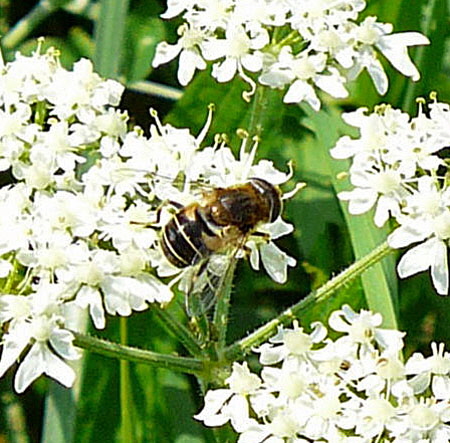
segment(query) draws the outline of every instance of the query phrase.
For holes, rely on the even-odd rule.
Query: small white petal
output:
[[[406,32],[404,33],[400,33],[382,36],[376,45],[395,68],[404,75],[410,77],[416,82],[420,77],[420,74],[408,55],[408,46],[425,45],[429,44],[428,38],[421,34],[416,32]]]
[[[242,432],[248,427],[249,423],[249,407],[248,400],[242,395],[234,395],[230,400],[230,401],[226,408],[226,412],[230,417],[233,428],[238,432]]]
[[[270,243],[264,244],[260,247],[261,259],[266,270],[270,277],[276,282],[281,284],[286,282],[287,278],[287,267],[290,266],[292,267],[296,265],[296,260],[288,255],[279,248],[272,242],[268,242]]]
[[[241,58],[241,62],[243,67],[247,70],[251,72],[257,72],[261,70],[263,66],[263,60],[261,55],[255,54],[247,54]]]
[[[3,341],[2,352],[0,362],[0,378],[4,374],[9,367],[15,363],[29,342],[30,338],[31,338],[29,330],[26,323],[22,323],[22,328],[20,324],[16,324],[15,330],[11,331],[3,337]]]
[[[339,193],[338,196],[339,200],[349,201],[349,209],[350,214],[355,215],[363,214],[371,209],[375,203],[377,198],[377,193],[367,189],[357,188],[351,191],[344,191]]]
[[[335,75],[318,75],[316,78],[315,83],[318,87],[332,96],[336,98],[344,98],[348,96],[348,92],[344,86],[344,79]]]
[[[75,379],[75,373],[73,369],[51,352],[46,343],[36,342],[32,347],[20,365],[15,376],[14,385],[16,392],[21,393],[35,380],[44,373],[50,377],[58,381],[67,387],[71,387]]]
[[[434,247],[435,239],[431,239],[414,247],[405,253],[398,264],[397,269],[398,273],[401,278],[405,278],[417,273],[421,272],[429,268],[435,259],[434,254],[435,249]]]
[[[73,345],[74,336],[71,332],[63,329],[55,329],[52,334],[49,340],[53,348],[57,354],[66,359],[73,360],[80,358],[80,354],[76,348]]]
[[[221,426],[229,420],[229,417],[224,415],[219,412],[225,403],[231,396],[233,394],[231,390],[227,389],[216,389],[218,390],[209,391],[207,392],[204,400],[205,406],[198,414],[194,415],[194,418],[200,421],[203,421],[206,426]]]
[[[306,82],[301,80],[295,80],[289,88],[284,97],[283,100],[284,103],[298,103],[304,100],[308,102],[315,111],[319,110],[321,105],[320,101],[317,96],[313,87]]]
[[[182,86],[186,86],[192,79],[195,73],[195,70],[198,69],[202,70],[206,68],[206,63],[200,55],[196,49],[186,49],[181,52],[179,59],[179,65],[177,73],[178,80]]]
[[[217,81],[222,83],[230,81],[236,73],[237,69],[237,59],[230,57],[224,60],[223,62],[214,64],[212,74],[217,80]]]
[[[448,261],[447,254],[448,253],[446,244],[442,241],[436,241],[434,247],[434,253],[433,255],[434,259],[431,264],[431,273],[433,284],[437,292],[441,295],[447,295],[449,287]]]
[[[398,249],[423,240],[429,236],[430,232],[424,229],[422,225],[418,223],[415,226],[409,223],[399,227],[395,230],[389,235],[387,240],[390,247]]]
[[[387,94],[388,87],[389,81],[388,83],[388,78],[384,70],[383,66],[377,58],[371,58],[366,64],[365,66],[376,88],[377,92],[381,95]]]
[[[151,65],[155,68],[170,61],[178,56],[182,48],[180,44],[171,45],[164,41],[157,44],[156,52],[154,58]]]

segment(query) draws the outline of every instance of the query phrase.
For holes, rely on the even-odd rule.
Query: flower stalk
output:
[[[161,321],[161,325],[183,345],[188,352],[192,355],[196,357],[200,356],[202,354],[202,350],[200,346],[189,329],[187,328],[174,317],[167,309],[163,309],[158,307],[152,310]]]
[[[261,344],[276,333],[278,326],[289,324],[298,317],[301,312],[313,305],[328,299],[372,266],[381,260],[394,250],[385,242],[359,260],[354,263],[345,270],[316,290],[312,292],[298,303],[287,309],[278,316],[244,338],[229,346],[224,352],[224,358],[230,362],[235,361],[251,351],[252,348]]]
[[[12,28],[2,39],[2,46],[6,49],[11,49],[16,47],[29,36],[30,33],[37,28],[39,24],[50,16],[54,12],[65,5],[70,0],[41,0],[35,7]]]
[[[170,369],[177,372],[181,372],[198,376],[203,378],[208,372],[207,365],[199,359],[183,357],[174,355],[162,354],[115,343],[102,339],[75,332],[72,332],[75,337],[74,345],[105,356],[118,359],[131,361],[137,363],[141,363],[156,367],[160,367]]]
[[[341,273],[313,292],[296,304],[286,310],[278,316],[249,335],[224,349],[219,365],[225,366],[243,356],[275,334],[279,326],[289,324],[297,318],[299,314],[310,306],[328,299],[372,266],[393,251],[385,242]],[[210,362],[195,358],[190,358],[157,353],[114,343],[101,339],[73,332],[75,336],[74,345],[106,356],[150,365],[156,367],[163,367],[174,371],[192,374],[202,379],[209,379],[211,370]],[[226,331],[226,324],[217,320],[219,337],[218,341],[220,350],[224,343]],[[226,291],[231,289],[230,283],[232,279],[228,279],[224,287],[223,297]]]

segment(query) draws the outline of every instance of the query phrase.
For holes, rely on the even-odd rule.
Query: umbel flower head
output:
[[[389,218],[393,218],[397,226],[388,238],[389,245],[395,249],[413,245],[403,256],[398,265],[398,275],[403,278],[430,268],[432,280],[437,292],[442,295],[448,295],[449,283],[447,256],[450,237],[450,190],[448,184],[448,163],[441,153],[450,145],[450,106],[446,103],[438,102],[433,94],[433,100],[427,107],[419,100],[418,114],[414,117],[384,104],[369,114],[365,107],[344,115],[344,121],[360,130],[359,138],[342,137],[331,151],[331,155],[336,159],[351,158],[350,179],[353,189],[339,194],[340,199],[349,202],[349,212],[354,215],[365,213],[374,207],[374,221],[377,226],[382,226]]]
[[[156,223],[161,203],[168,200],[184,205],[200,196],[193,184],[200,181],[210,186],[229,186],[257,176],[277,185],[291,177],[275,169],[271,162],[264,160],[254,163],[257,143],[247,152],[248,143],[244,142],[238,159],[223,141],[218,140],[211,146],[201,149],[211,118],[211,112],[201,134],[195,138],[188,130],[161,124],[153,111],[156,122],[150,129],[150,138],[139,128],[128,129],[128,114],[117,109],[123,89],[119,83],[101,78],[94,72],[90,61],[83,59],[75,63],[72,72],[63,68],[54,49],[42,55],[38,49],[30,58],[17,54],[16,59],[0,68],[0,170],[10,170],[16,182],[0,189],[0,281],[3,289],[0,298],[0,323],[7,332],[3,335],[0,362],[0,376],[19,359],[20,363],[15,379],[15,390],[21,392],[43,373],[69,387],[76,376],[66,361],[78,358],[70,329],[76,329],[73,318],[87,310],[96,328],[105,328],[106,314],[125,316],[147,309],[150,304],[166,305],[173,297],[172,288],[155,274],[167,275],[168,263],[160,249],[160,224]],[[258,269],[260,259],[273,279],[285,282],[287,267],[295,265],[295,260],[279,249],[272,240],[292,231],[292,226],[278,218],[275,222],[262,227],[267,235],[265,244],[252,244],[252,265]],[[163,218],[170,215],[166,209]]]
[[[259,373],[252,372],[246,363],[234,363],[230,377],[225,382],[228,387],[207,391],[205,398],[205,407],[194,417],[208,426],[221,426],[229,421],[239,436],[238,443],[304,443],[312,441],[374,443],[379,441],[394,442],[419,442],[442,443],[450,440],[450,354],[444,351],[444,345],[432,344],[432,356],[426,358],[421,354],[414,354],[403,364],[400,354],[403,344],[403,332],[380,328],[382,317],[369,311],[354,312],[347,304],[340,309],[332,313],[329,319],[329,327],[341,335],[335,340],[329,339],[326,327],[320,322],[313,324],[309,334],[294,321],[293,327],[280,327],[277,334],[255,351],[263,368]]]
[[[366,17],[362,22],[359,15],[367,6],[364,0],[323,1],[315,0],[235,0],[181,1],[168,1],[168,8],[161,16],[167,20],[182,14],[184,22],[178,29],[179,40],[174,44],[159,42],[152,66],[157,67],[179,56],[178,81],[184,86],[191,82],[196,70],[205,70],[208,61],[213,61],[212,76],[219,82],[228,82],[237,75],[250,85],[250,90],[243,94],[247,100],[255,91],[255,77],[260,84],[285,90],[284,103],[308,102],[314,110],[318,110],[321,103],[316,91],[321,90],[339,99],[348,96],[346,82],[355,79],[363,70],[367,70],[378,92],[383,95],[388,90],[388,79],[379,58],[380,53],[402,74],[416,81],[421,76],[407,54],[410,46],[429,44],[428,38],[417,32],[393,33],[392,24],[378,22],[376,17]]]

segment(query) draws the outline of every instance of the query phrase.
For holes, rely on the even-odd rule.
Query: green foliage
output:
[[[280,91],[269,91],[264,98],[265,110],[259,155],[269,158],[280,168],[292,160],[295,170],[293,181],[307,181],[307,188],[285,203],[286,217],[296,228],[291,241],[286,241],[280,245],[298,260],[298,266],[290,271],[288,284],[280,286],[261,274],[257,274],[244,263],[239,264],[235,279],[228,335],[229,342],[240,338],[301,298],[382,242],[387,230],[375,228],[369,216],[350,217],[334,196],[347,185],[335,176],[344,169],[344,162],[331,160],[327,151],[341,134],[352,132],[340,119],[341,111],[386,102],[414,113],[414,97],[436,91],[441,101],[450,101],[450,45],[448,21],[448,2],[444,0],[391,1],[379,0],[370,3],[367,13],[394,24],[395,31],[417,30],[426,34],[433,43],[428,47],[415,49],[415,59],[422,74],[422,80],[415,84],[388,67],[390,86],[387,97],[379,97],[366,74],[351,86],[350,100],[329,103],[319,114],[308,108],[282,104]],[[165,4],[154,0],[127,1],[102,0],[100,11],[84,16],[58,11],[58,26],[51,15],[4,46],[4,57],[10,60],[17,49],[27,54],[34,49],[36,36],[45,36],[44,47],[54,46],[61,49],[61,62],[67,67],[81,57],[93,58],[102,75],[121,79],[127,84],[146,79],[175,86],[176,61],[162,69],[163,74],[152,72],[151,61],[157,43],[173,33],[173,25],[158,18]],[[300,319],[305,327],[313,320],[326,320],[328,313],[345,303],[351,303],[354,309],[365,306],[383,313],[387,326],[395,327],[398,314],[399,327],[408,332],[408,354],[435,340],[450,342],[450,311],[447,300],[436,296],[426,274],[397,283],[394,257],[389,257],[366,273],[362,279],[341,290],[332,300],[312,306]],[[202,405],[199,387],[194,378],[139,364],[130,364],[130,393],[131,415],[137,442],[203,443],[232,441],[234,435],[225,428],[216,437],[192,418]],[[120,441],[120,418],[119,361],[86,353],[76,394],[52,384],[47,391],[46,408],[42,442],[63,442]],[[238,80],[225,84],[217,84],[207,72],[200,72],[185,90],[181,99],[175,102],[154,98],[153,107],[167,113],[165,120],[176,126],[189,127],[195,135],[203,125],[209,103],[215,104],[214,121],[209,135],[226,132],[232,145],[239,147],[236,129],[249,127],[251,107],[240,98],[247,86]],[[129,321],[129,344],[158,352],[184,354],[175,339],[160,327],[154,315],[148,312],[133,316]],[[105,338],[119,342],[118,321],[109,318]],[[0,399],[10,391],[10,384],[1,383]],[[9,17],[1,17],[12,29],[15,24]],[[10,2],[9,9],[11,18],[17,2]],[[29,435],[38,434],[29,421]],[[38,3],[28,1],[30,11]],[[0,440],[6,435],[0,430]]]

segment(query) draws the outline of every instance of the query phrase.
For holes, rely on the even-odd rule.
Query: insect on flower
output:
[[[163,228],[161,243],[163,253],[170,263],[179,268],[193,267],[190,285],[187,289],[187,311],[191,316],[206,312],[213,304],[226,274],[236,257],[239,250],[243,249],[246,241],[252,235],[258,235],[257,229],[261,224],[274,222],[281,213],[282,203],[280,191],[276,186],[261,178],[251,178],[245,183],[222,188],[216,188],[204,193],[202,200],[180,207]]]

